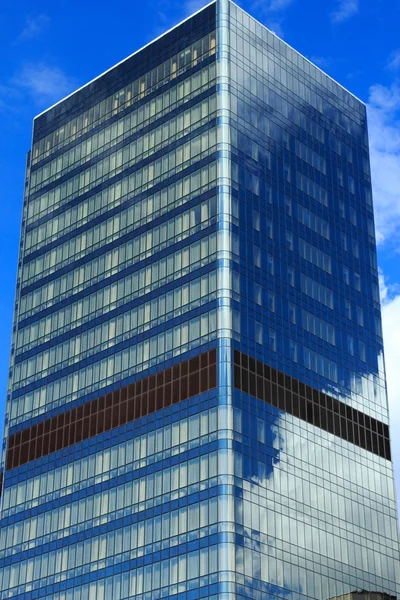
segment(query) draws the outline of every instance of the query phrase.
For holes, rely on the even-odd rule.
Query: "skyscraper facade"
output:
[[[27,169],[2,463],[3,475],[0,529],[0,599],[112,600],[315,598],[353,597],[361,590],[365,597],[398,597],[400,584],[396,502],[391,461],[365,105],[230,1],[217,0],[36,118]]]

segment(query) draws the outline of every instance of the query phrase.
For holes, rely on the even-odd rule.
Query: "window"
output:
[[[344,303],[345,311],[345,315],[347,318],[351,320],[352,316],[351,315],[351,304],[349,300],[345,300]]]
[[[254,299],[255,303],[261,306],[262,304],[262,289],[260,285],[256,283],[254,283]]]
[[[294,324],[296,324],[296,307],[294,303],[290,302],[288,304],[288,317],[290,322]]]
[[[274,352],[276,352],[276,334],[275,330],[271,329],[269,329],[269,348]]]
[[[258,231],[260,231],[260,213],[257,211],[253,209],[253,228],[257,230]]]
[[[255,321],[255,342],[262,345],[263,341],[263,331],[262,324],[257,321]]]
[[[261,267],[261,250],[258,246],[254,245],[253,246],[253,261],[255,266],[260,267]]]

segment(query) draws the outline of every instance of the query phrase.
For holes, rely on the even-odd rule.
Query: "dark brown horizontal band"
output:
[[[216,350],[211,350],[160,372],[140,380],[116,391],[91,401],[11,435],[8,440],[6,470],[12,469],[55,452],[132,421],[216,387]]]
[[[377,455],[391,461],[391,454],[389,436],[389,429],[387,425],[351,407],[344,403],[242,353],[235,350],[234,355],[234,387],[307,422]]]

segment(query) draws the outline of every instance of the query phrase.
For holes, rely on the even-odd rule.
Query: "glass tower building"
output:
[[[400,595],[397,513],[390,448],[365,105],[229,0],[217,0],[34,119],[32,148],[28,156],[2,464],[3,477],[0,520],[0,599],[121,600],[273,599],[394,598]]]

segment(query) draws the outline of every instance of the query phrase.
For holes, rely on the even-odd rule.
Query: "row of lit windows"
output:
[[[103,600],[107,598],[137,598],[139,594],[167,586],[177,586],[189,580],[217,572],[218,568],[218,545],[202,548],[188,553],[176,555],[159,562],[154,562],[147,565],[124,573],[123,584],[121,574],[101,579],[84,586],[92,599]],[[33,589],[32,584],[26,583],[38,580],[35,588],[53,584],[77,576],[104,568],[108,561],[101,559],[92,565],[88,564],[84,569],[79,566],[75,569],[68,566],[68,556],[66,549],[53,554],[45,554],[29,561],[24,561],[19,565],[5,568],[2,580],[0,584],[4,589],[16,592],[15,586],[21,585],[20,589],[23,594]],[[67,594],[68,600],[80,597],[81,589],[74,585]],[[115,556],[113,562],[118,565],[123,559],[130,560],[130,552],[126,557],[122,555]],[[115,596],[113,591],[115,576],[119,581],[119,586],[115,588]],[[103,545],[97,551],[98,555],[103,555]],[[0,594],[1,599],[9,597],[9,591],[6,595]],[[54,600],[54,594],[44,597]]]
[[[203,266],[211,263],[216,257],[216,234],[211,234],[198,241],[122,278],[115,282],[85,295],[77,300],[73,299],[67,306],[59,308],[37,321],[22,328],[18,332],[18,341],[17,348],[26,350],[69,331],[73,328],[80,326],[94,318],[103,316],[114,309],[154,290],[168,283],[175,281]],[[44,308],[40,303],[38,308]]]
[[[166,194],[158,193],[147,197],[140,201],[123,209],[113,216],[97,225],[70,239],[62,245],[55,248],[36,259],[37,268],[41,271],[55,268],[57,262],[63,260],[64,254],[76,259],[87,254],[86,250],[91,247],[92,250],[102,246],[126,234],[128,228],[137,228],[142,226],[178,207],[187,203],[202,192],[215,185],[216,173],[216,163],[211,164],[166,188]],[[26,263],[25,269],[30,268],[31,263]]]
[[[20,317],[28,317],[37,312],[36,308],[44,309],[47,302],[49,306],[55,303],[53,299],[61,295],[57,301],[65,297],[70,294],[73,289],[75,294],[82,288],[83,284],[77,279],[74,284],[74,279],[63,274],[61,277],[54,280],[46,292],[42,292],[44,288],[37,288],[33,291],[22,296],[20,302]],[[199,184],[199,179],[200,171],[197,171],[183,181],[180,181],[171,187],[172,195],[172,199],[182,191],[187,192],[192,189],[192,194],[197,195],[195,186]],[[101,272],[95,262],[92,261],[93,270],[86,266],[84,281],[87,283],[94,276],[98,282]],[[202,170],[202,175],[204,175],[204,181],[209,177],[215,178],[216,172],[215,163],[208,169]],[[152,214],[148,214],[148,218],[152,219]],[[181,199],[178,198],[175,203],[179,203]],[[147,217],[143,216],[144,220]]]
[[[38,377],[43,378],[67,366],[71,366],[101,351],[112,348],[125,340],[130,339],[179,316],[184,316],[190,311],[216,298],[216,271],[210,273],[160,295],[152,301],[148,301],[81,333],[77,332],[69,339],[43,351],[37,351],[29,358],[17,363],[14,368],[14,377],[19,386],[25,385]]]
[[[64,535],[62,547],[58,550],[50,552],[49,556],[45,553],[36,552],[36,556],[49,557],[53,564],[52,574],[56,573],[54,562],[60,564],[62,560],[58,563],[58,555],[62,554],[68,565],[60,568],[61,571],[92,563],[93,570],[97,570],[96,562],[108,558],[112,559],[123,552],[129,552],[130,558],[142,555],[144,545],[146,545],[146,553],[151,553],[151,544],[158,545],[163,539],[171,543],[170,538],[192,532],[192,539],[198,538],[198,529],[206,527],[217,522],[217,497],[198,503],[194,503],[149,519],[142,520],[124,528],[110,529],[108,534],[90,536],[86,533],[86,541],[76,543],[74,539],[70,540]],[[117,487],[101,498],[92,495],[86,509],[86,514],[90,514],[90,506],[94,512],[93,517],[104,516],[114,512],[117,501]],[[136,503],[133,496],[138,494],[137,486],[132,485],[130,489],[126,490],[124,509]],[[201,466],[208,474],[208,463],[213,464],[206,454]],[[75,519],[68,519],[73,511],[64,512],[64,517],[67,513],[66,528],[70,527],[69,523]],[[18,551],[14,546],[13,550],[14,556]],[[200,481],[203,479],[201,471]],[[20,583],[28,583],[28,580]]]
[[[135,435],[118,444],[119,438],[114,436],[105,446],[104,438],[100,439],[98,445],[91,449],[91,454],[74,460],[74,456],[71,451],[63,466],[54,466],[43,463],[43,472],[38,475],[28,471],[26,480],[4,488],[3,517],[21,512],[50,501],[54,498],[68,496],[75,491],[88,489],[97,484],[108,481],[117,476],[141,469],[160,461],[169,459],[173,455],[181,454],[203,443],[209,434],[215,433],[218,429],[218,420],[222,423],[221,409],[214,407],[188,417],[184,417],[171,423],[165,423],[156,429],[141,434],[135,429]],[[19,521],[8,528],[0,528],[0,539],[2,548],[25,542],[38,536],[46,536],[69,527],[89,522],[88,526],[97,526],[99,522],[89,520],[102,516],[96,512],[82,510],[82,505],[77,502],[60,506],[51,511],[41,512],[27,520]],[[116,506],[110,507],[109,513],[123,508],[123,492],[118,492],[120,498]],[[136,490],[134,503],[142,502],[143,498],[139,498],[138,491],[140,483],[132,484]],[[93,497],[100,503],[102,497],[100,493]],[[24,526],[24,534],[20,533]]]
[[[206,156],[216,148],[216,128],[212,128],[200,135],[195,137],[154,161],[141,168],[136,169],[127,180],[130,191],[138,193],[140,189],[145,190],[181,171],[195,162]],[[120,173],[129,166],[129,162],[122,163],[123,155],[119,153],[121,164],[116,166],[113,173],[110,168],[110,160],[115,163],[115,154],[94,165],[91,169],[84,170],[73,178],[55,188],[49,193],[30,201],[33,213],[41,218],[50,214],[61,205],[67,203],[74,197],[82,195],[107,180],[114,174]],[[131,164],[135,163],[137,159],[132,159]]]
[[[170,219],[151,229],[151,223],[147,232],[139,235],[134,231],[140,223],[139,219],[135,222],[135,210],[134,206],[116,215],[107,221],[97,224],[92,228],[58,246],[26,264],[23,269],[22,280],[26,285],[53,273],[65,266],[85,257],[111,243],[115,244],[120,238],[125,239],[128,233],[132,232],[134,248],[132,252],[126,245],[126,255],[127,259],[138,257],[145,251],[157,245],[157,241],[162,246],[165,240],[175,238],[177,242],[187,237],[186,232],[207,221],[216,215],[216,199],[204,202],[193,208],[177,215],[174,219]],[[121,244],[121,249],[125,246]]]
[[[312,298],[323,304],[329,308],[333,310],[334,306],[333,295],[333,291],[316,280],[302,273],[301,276],[301,291]]]
[[[180,171],[195,161],[199,160],[208,154],[209,150],[216,146],[216,129],[212,128],[178,146],[173,151],[135,171],[135,190],[143,185],[146,189],[154,185],[157,180],[162,180]],[[96,186],[135,164],[144,155],[136,156],[136,151],[144,138],[140,138],[129,145],[104,159],[61,185],[61,203],[65,202],[67,197],[84,194]],[[33,203],[38,203],[42,200],[38,198]]]
[[[97,570],[100,566],[98,562],[107,558],[114,559],[123,552],[128,552],[131,559],[141,555],[145,544],[147,553],[151,552],[151,544],[157,545],[162,539],[170,542],[169,538],[203,528],[217,521],[217,497],[208,501],[195,503],[171,512],[127,526],[122,529],[112,530],[107,534],[93,536],[82,542],[66,544],[54,551],[36,553],[37,557],[12,563],[11,570],[18,573],[21,577],[15,586],[35,580],[33,564],[41,558],[53,565],[50,571],[52,575],[91,563],[91,570]],[[172,480],[173,489],[179,489],[208,478],[216,475],[216,452],[202,457],[182,464],[178,474],[182,473],[182,479],[176,483]],[[114,488],[100,498],[95,496],[88,498],[85,514],[90,515],[91,507],[95,516],[106,516],[116,504],[118,488]],[[140,492],[136,481],[124,489],[125,495],[124,507],[133,506],[134,494]],[[154,479],[154,497],[160,496],[159,482],[168,481],[170,469],[166,469],[166,473],[158,472]],[[194,533],[194,539],[199,534]],[[71,510],[67,516],[71,516]]]
[[[36,284],[34,291],[30,291],[21,297],[21,312],[25,312],[38,304],[33,300],[31,305],[31,298],[41,298],[40,305],[44,303],[54,298],[58,281],[63,282],[68,276],[68,283],[65,290],[71,295],[72,290],[85,282],[86,287],[92,283],[93,278],[104,278],[109,270],[114,274],[124,268],[127,261],[138,262],[154,254],[175,243],[183,240],[207,227],[215,220],[215,198],[206,202],[208,209],[204,209],[202,214],[200,207],[194,208],[153,228],[118,246],[113,247],[99,256],[94,255],[92,259],[74,268],[66,275],[57,276],[57,270],[49,283],[42,284],[39,288]],[[35,277],[39,284],[42,277],[38,273]],[[206,214],[210,216],[206,220],[201,220]],[[60,294],[64,291],[61,283]]]
[[[213,198],[207,201],[208,206],[207,213],[210,217],[203,221],[198,219],[207,214],[205,209],[201,215],[200,210],[192,209],[188,211],[189,217],[183,223],[183,214],[161,224],[151,230],[110,249],[99,256],[89,254],[89,260],[73,268],[69,272],[57,277],[58,273],[48,282],[23,295],[21,299],[21,314],[39,305],[43,310],[44,304],[55,298],[57,293],[61,294],[65,293],[69,296],[78,291],[79,285],[88,288],[88,286],[118,272],[155,254],[177,242],[184,240],[206,228],[215,222],[215,199]],[[191,226],[191,213],[195,224]]]
[[[215,77],[215,62],[177,85],[118,120],[73,147],[38,169],[31,172],[30,181],[30,192],[34,191],[36,187],[47,184],[83,163],[118,144],[138,130],[142,129],[161,117],[172,112],[178,106],[194,98],[209,88]],[[153,130],[156,137],[155,145],[159,144],[161,140],[156,140],[161,134],[163,139],[180,132],[188,126],[188,118],[187,111],[183,112],[182,106],[181,121],[183,118],[183,124],[178,121],[176,129],[169,133],[164,130]]]
[[[180,74],[194,66],[200,61],[215,53],[216,45],[216,33],[212,32],[190,46],[123,88],[48,135],[33,146],[32,159],[33,165],[59,148],[75,140],[87,132],[130,106],[135,102],[156,89],[172,80]]]
[[[77,365],[75,371],[66,375],[62,372],[58,374],[58,379],[53,381],[41,380],[42,386],[32,391],[20,389],[16,391],[17,396],[12,399],[6,409],[14,415],[24,415],[24,421],[27,416],[34,417],[60,405],[66,405],[80,396],[96,391],[148,368],[152,365],[166,360],[215,339],[217,327],[217,311],[213,309],[207,313],[170,328],[113,354],[85,366]]]
[[[178,115],[145,133],[119,148],[114,153],[108,154],[106,158],[99,160],[90,170],[90,176],[87,171],[80,180],[85,185],[90,185],[92,181],[96,180],[107,173],[111,176],[119,172],[119,168],[122,164],[126,168],[145,158],[178,140],[206,123],[215,115],[216,107],[216,96],[212,96],[186,110],[182,109]],[[62,166],[61,157],[53,163],[53,173],[47,173],[52,163],[32,173],[30,181],[30,195],[64,175],[60,171]],[[88,161],[86,156],[79,159],[76,163],[67,168],[66,172],[74,170],[79,166],[85,166]],[[49,177],[44,181],[45,175]]]
[[[96,194],[82,200],[79,204],[68,208],[26,233],[24,248],[27,256],[29,250],[34,251],[53,241],[58,240],[60,236],[73,232],[93,219],[131,200],[135,179],[128,176]],[[213,162],[154,193],[147,196],[142,200],[134,205],[135,221],[140,221],[140,226],[153,219],[178,206],[182,203],[203,192],[213,185],[216,179],[216,163]],[[125,211],[121,207],[121,214]]]

